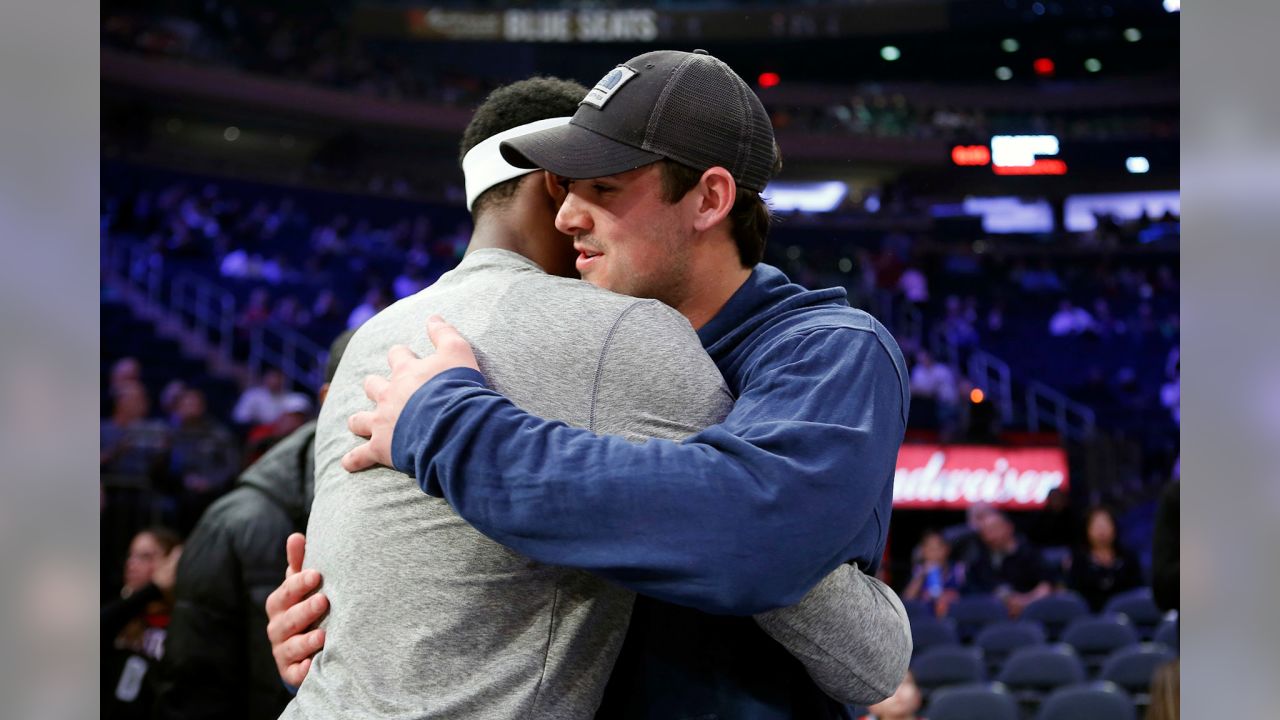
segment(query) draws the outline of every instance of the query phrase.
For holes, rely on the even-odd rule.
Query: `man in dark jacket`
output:
[[[263,606],[286,564],[285,540],[290,533],[304,531],[313,498],[315,424],[312,420],[272,447],[270,451],[241,474],[237,487],[208,508],[189,537],[177,573],[176,604],[168,631],[165,654],[161,663],[156,718],[247,718],[253,720],[278,717],[292,697],[280,681],[265,630],[268,621]],[[319,400],[323,400],[351,333],[347,331],[333,343]]]

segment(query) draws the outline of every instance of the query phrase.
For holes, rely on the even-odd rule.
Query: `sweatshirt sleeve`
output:
[[[829,696],[845,704],[873,705],[894,694],[908,670],[913,646],[907,613],[898,596],[881,581],[858,570],[854,565],[842,564],[809,592],[798,604],[754,616],[757,624],[801,662],[812,679]]]
[[[795,604],[836,566],[851,559],[873,573],[883,549],[891,505],[893,470],[905,427],[905,391],[889,353],[874,334],[850,328],[823,328],[785,336],[752,355],[756,366],[746,370],[739,397],[725,420],[681,442],[654,439],[639,443],[531,416],[485,386],[482,375],[470,369],[445,371],[419,389],[405,407],[392,437],[395,467],[416,477],[425,493],[445,498],[477,530],[536,561],[589,570],[640,593],[707,612],[746,615]]]

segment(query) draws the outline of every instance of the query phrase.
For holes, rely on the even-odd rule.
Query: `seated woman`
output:
[[[1142,584],[1141,566],[1135,553],[1120,545],[1117,538],[1117,525],[1113,512],[1101,505],[1088,510],[1085,521],[1085,542],[1073,552],[1068,584],[1085,599],[1094,613],[1101,612],[1109,598],[1124,591],[1138,587]]]
[[[904,590],[902,597],[908,601],[926,600],[933,602],[935,614],[939,617],[945,616],[949,605],[959,597],[963,578],[963,567],[950,562],[950,546],[939,531],[926,530],[916,550],[917,561],[912,578]]]

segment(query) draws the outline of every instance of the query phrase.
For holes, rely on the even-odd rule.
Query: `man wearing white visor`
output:
[[[347,416],[370,407],[361,381],[368,375],[386,375],[388,358],[433,352],[422,329],[432,315],[442,313],[473,343],[480,366],[492,383],[524,408],[549,418],[638,441],[651,436],[679,440],[724,417],[733,400],[685,317],[661,303],[603,291],[572,277],[575,251],[553,222],[564,191],[549,173],[511,168],[497,151],[501,141],[566,122],[586,90],[574,83],[537,77],[496,90],[477,112],[463,138],[467,201],[476,225],[465,259],[433,286],[380,312],[353,336],[331,386],[316,432],[316,493],[308,528],[305,572],[292,575],[268,602],[273,643],[284,680],[301,686],[285,718],[590,718],[595,714],[627,629],[634,594],[587,572],[536,563],[489,539],[461,520],[445,501],[422,494],[411,477],[385,467],[350,476],[341,467],[341,457],[362,441],[347,428]],[[800,660],[818,685],[844,701],[869,702],[893,692],[911,652],[901,607],[883,585],[847,565],[837,569],[798,604],[759,616],[759,624]],[[320,628],[302,633],[326,603],[331,610]],[[323,575],[323,594],[299,603]],[[869,645],[880,662],[866,666]]]

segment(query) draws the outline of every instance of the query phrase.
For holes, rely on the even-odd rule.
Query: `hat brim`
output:
[[[505,161],[518,168],[539,168],[570,179],[584,179],[608,176],[632,170],[661,160],[663,156],[622,143],[571,122],[566,124],[501,142],[500,151]]]

